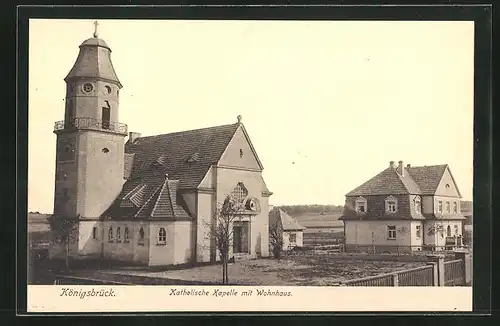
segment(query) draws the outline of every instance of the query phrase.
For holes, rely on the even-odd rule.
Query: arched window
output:
[[[243,183],[239,182],[233,190],[232,189],[231,196],[233,197],[239,202],[241,202],[246,198],[248,194],[248,190],[246,188]]]
[[[121,242],[121,230],[119,226],[117,229],[117,242]]]
[[[111,226],[108,231],[108,242],[113,242],[113,230]]]
[[[166,244],[166,232],[165,228],[160,228],[158,232],[158,244]]]
[[[447,228],[447,232],[445,233],[447,233],[447,237],[451,237],[451,228],[448,224]]]
[[[128,243],[129,241],[129,231],[128,227],[125,227],[124,234],[124,243]]]

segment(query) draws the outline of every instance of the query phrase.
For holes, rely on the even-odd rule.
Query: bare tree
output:
[[[209,226],[210,227],[209,238],[214,241],[219,254],[222,265],[222,284],[229,284],[228,268],[233,241],[234,227],[233,229],[234,222],[240,221],[243,218],[241,214],[244,210],[244,205],[231,195],[229,195],[220,207],[217,207],[213,221]]]
[[[281,257],[281,253],[283,249],[283,234],[281,226],[279,220],[276,220],[275,222],[269,225],[269,230],[270,244],[271,248],[274,258],[279,260]]]
[[[55,239],[59,241],[65,245],[66,252],[65,255],[65,265],[66,269],[69,269],[69,252],[70,244],[74,237],[74,233],[75,227],[78,223],[79,219],[78,217],[73,217],[73,218],[61,216],[50,215],[48,218],[49,225]]]

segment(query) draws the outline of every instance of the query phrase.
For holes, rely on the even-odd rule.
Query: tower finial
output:
[[[97,28],[99,24],[98,21],[95,21],[94,24],[95,28],[93,36],[95,38],[99,37],[98,36]]]
[[[241,123],[242,117],[241,115],[238,115],[237,118],[238,123]]]

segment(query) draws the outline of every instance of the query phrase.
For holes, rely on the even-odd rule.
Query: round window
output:
[[[83,88],[84,92],[88,92],[87,93],[92,91],[93,89],[93,85],[90,83],[85,83],[83,86]]]
[[[110,86],[105,86],[105,87],[107,94],[110,94],[111,92],[112,91]]]

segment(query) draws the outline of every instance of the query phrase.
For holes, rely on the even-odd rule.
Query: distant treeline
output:
[[[302,214],[313,213],[320,214],[337,213],[341,213],[343,210],[343,206],[339,205],[285,205],[281,206],[277,206],[285,211],[290,214]]]

